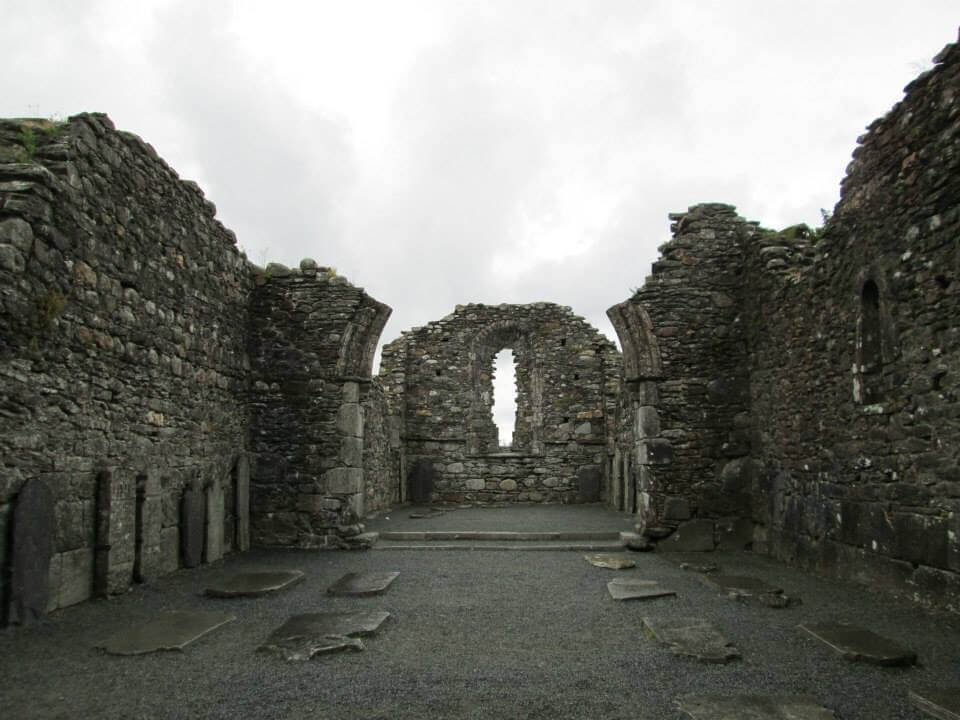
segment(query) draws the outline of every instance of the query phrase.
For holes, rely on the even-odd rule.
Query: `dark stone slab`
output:
[[[579,499],[583,502],[598,502],[600,499],[600,493],[602,481],[602,473],[600,468],[595,466],[581,468],[577,477],[578,481]]]
[[[398,576],[399,572],[378,572],[373,573],[349,573],[340,578],[327,590],[330,595],[350,596],[371,596],[385,593],[392,583]]]
[[[421,510],[410,513],[408,518],[415,519],[430,519],[446,514],[443,510],[428,509],[426,510]]]
[[[239,573],[227,578],[219,583],[206,588],[205,592],[207,596],[224,598],[245,597],[258,597],[290,587],[304,580],[305,576],[303,572],[298,570],[282,570],[278,571],[251,572]]]
[[[630,578],[616,578],[607,584],[608,592],[613,599],[618,601],[637,600],[646,600],[677,595],[674,591],[660,587],[656,581],[643,580]]]
[[[431,461],[423,460],[418,460],[409,471],[407,480],[408,488],[408,498],[413,504],[427,503],[431,502],[436,476],[436,472]]]
[[[942,720],[960,720],[960,687],[952,688],[926,688],[910,691],[909,698],[915,706],[930,716]]]
[[[690,521],[683,524],[673,533],[668,537],[658,542],[657,551],[670,552],[700,552],[713,551],[715,547],[715,526],[712,520],[699,519]]]
[[[390,616],[389,612],[343,612],[339,613],[316,613],[293,616],[272,634],[257,650],[278,655],[289,661],[306,661],[317,655],[348,649],[363,651],[364,645],[357,637],[374,635]]]
[[[820,705],[812,698],[804,696],[768,696],[735,695],[731,696],[687,696],[680,698],[677,704],[680,710],[688,715],[694,720],[835,720],[836,716],[832,711]]]
[[[110,654],[121,655],[138,655],[164,650],[180,650],[201,637],[237,618],[231,614],[203,612],[175,612],[165,614],[155,619],[118,632],[97,646]]]
[[[675,654],[693,657],[703,662],[714,663],[725,663],[741,657],[739,650],[710,623],[700,618],[656,618],[644,617],[643,621],[646,631],[657,641],[670,647]]]
[[[778,594],[783,592],[782,588],[771,585],[763,580],[755,577],[734,575],[716,574],[705,575],[701,576],[701,581],[708,586],[713,587],[725,593],[733,593],[744,595]]]
[[[53,542],[55,527],[54,496],[49,486],[42,480],[34,479],[27,482],[20,491],[15,501],[12,519],[11,535],[9,600],[6,616],[7,624],[28,624],[46,615],[50,597],[50,564],[54,549]]]
[[[201,564],[205,547],[205,524],[206,518],[204,493],[198,482],[193,482],[185,488],[182,501],[181,524],[181,544],[183,564],[187,568],[194,568]]]
[[[237,460],[234,472],[234,495],[235,537],[234,542],[237,550],[245,551],[250,549],[250,507],[249,498],[250,476],[249,460],[245,454],[241,454]]]
[[[803,630],[840,653],[845,659],[886,666],[902,666],[915,664],[917,657],[916,653],[870,631],[855,626],[832,622],[799,625]]]

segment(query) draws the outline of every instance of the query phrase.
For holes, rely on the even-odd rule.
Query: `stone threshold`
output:
[[[489,541],[512,542],[577,541],[622,541],[622,533],[618,531],[569,531],[547,532],[497,531],[389,531],[379,533],[379,541]]]
[[[378,551],[394,551],[398,550],[417,551],[512,551],[516,552],[559,551],[602,552],[618,552],[623,550],[623,546],[619,543],[587,542],[576,542],[562,541],[542,543],[526,542],[515,544],[504,544],[498,543],[465,541],[447,542],[409,543],[388,541],[376,543],[371,550]]]

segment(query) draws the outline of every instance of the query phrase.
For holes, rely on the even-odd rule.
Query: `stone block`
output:
[[[340,459],[345,466],[352,467],[362,467],[363,461],[363,439],[356,437],[345,437],[341,439],[340,454]]]
[[[343,403],[347,404],[358,403],[360,398],[359,389],[359,384],[355,382],[345,382],[342,387],[342,393],[341,398]]]
[[[664,521],[683,521],[688,520],[691,516],[691,512],[689,504],[686,498],[674,497],[670,497],[665,499],[663,517]]]
[[[650,438],[642,441],[638,444],[638,457],[640,465],[656,465],[671,464],[673,456],[673,449],[669,440],[663,439]]]
[[[602,481],[602,470],[597,466],[590,466],[582,468],[578,471],[577,478],[579,498],[582,502],[598,502],[600,498],[600,492]]]
[[[363,468],[342,467],[333,469],[326,472],[323,476],[327,493],[336,495],[345,494],[361,493],[363,490]]]
[[[517,484],[515,480],[509,478],[502,480],[499,484],[499,488],[504,491],[515,491],[517,488]]]
[[[637,411],[636,437],[641,438],[651,437],[659,435],[661,429],[660,424],[659,416],[655,407],[651,406],[640,406]]]
[[[343,434],[352,437],[363,437],[363,415],[362,406],[356,403],[344,403],[339,408],[337,420],[337,429]]]
[[[175,572],[180,566],[180,529],[176,526],[163,528],[161,535],[161,566],[164,574]]]
[[[723,468],[720,475],[721,484],[724,492],[733,493],[749,492],[756,475],[756,465],[750,457],[742,457],[727,462]]]
[[[466,485],[467,489],[476,491],[483,490],[485,486],[484,480],[479,478],[471,478],[466,480]]]

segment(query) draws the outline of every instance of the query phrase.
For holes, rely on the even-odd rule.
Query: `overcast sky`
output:
[[[902,87],[948,42],[956,41],[960,15],[956,0],[665,1],[639,0],[382,1],[30,0],[5,0],[0,18],[4,71],[0,77],[0,117],[62,117],[82,111],[106,111],[118,127],[144,137],[185,178],[199,182],[252,261],[296,264],[305,256],[329,266],[395,309],[382,339],[447,315],[457,303],[551,301],[569,306],[615,340],[604,313],[642,284],[659,245],[669,238],[667,214],[699,202],[735,203],[741,214],[776,229],[799,222],[819,225],[821,208],[831,209],[858,134],[902,97]]]

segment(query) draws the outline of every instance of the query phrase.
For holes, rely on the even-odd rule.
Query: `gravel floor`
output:
[[[684,694],[785,693],[812,695],[844,719],[923,718],[907,701],[908,689],[924,685],[960,685],[960,617],[929,614],[847,585],[818,579],[749,553],[710,555],[725,571],[759,576],[804,599],[802,606],[780,610],[745,605],[717,595],[691,573],[655,553],[636,554],[637,569],[613,571],[592,567],[577,552],[358,552],[254,551],[199,570],[179,572],[118,598],[88,602],[53,614],[39,626],[0,631],[0,718],[417,718],[612,718],[662,720],[686,718],[675,709],[675,699]],[[254,649],[292,613],[355,609],[388,610],[393,616],[362,653],[342,653],[292,665]],[[92,647],[116,630],[165,610],[222,609],[235,613],[238,620],[179,651],[128,658],[108,656]],[[849,663],[795,627],[798,623],[817,620],[852,621],[914,648],[922,665],[907,670]],[[640,620],[644,616],[705,616],[737,643],[744,658],[727,665],[707,665],[673,655],[644,636]],[[295,568],[306,571],[308,580],[278,595],[248,600],[212,600],[200,595],[206,585],[237,570]],[[328,597],[324,590],[346,571],[400,571],[400,575],[386,596],[357,599]],[[606,582],[617,575],[654,579],[680,595],[641,603],[616,603],[606,594]],[[487,519],[482,529],[528,529],[495,521],[497,510],[479,510]]]

